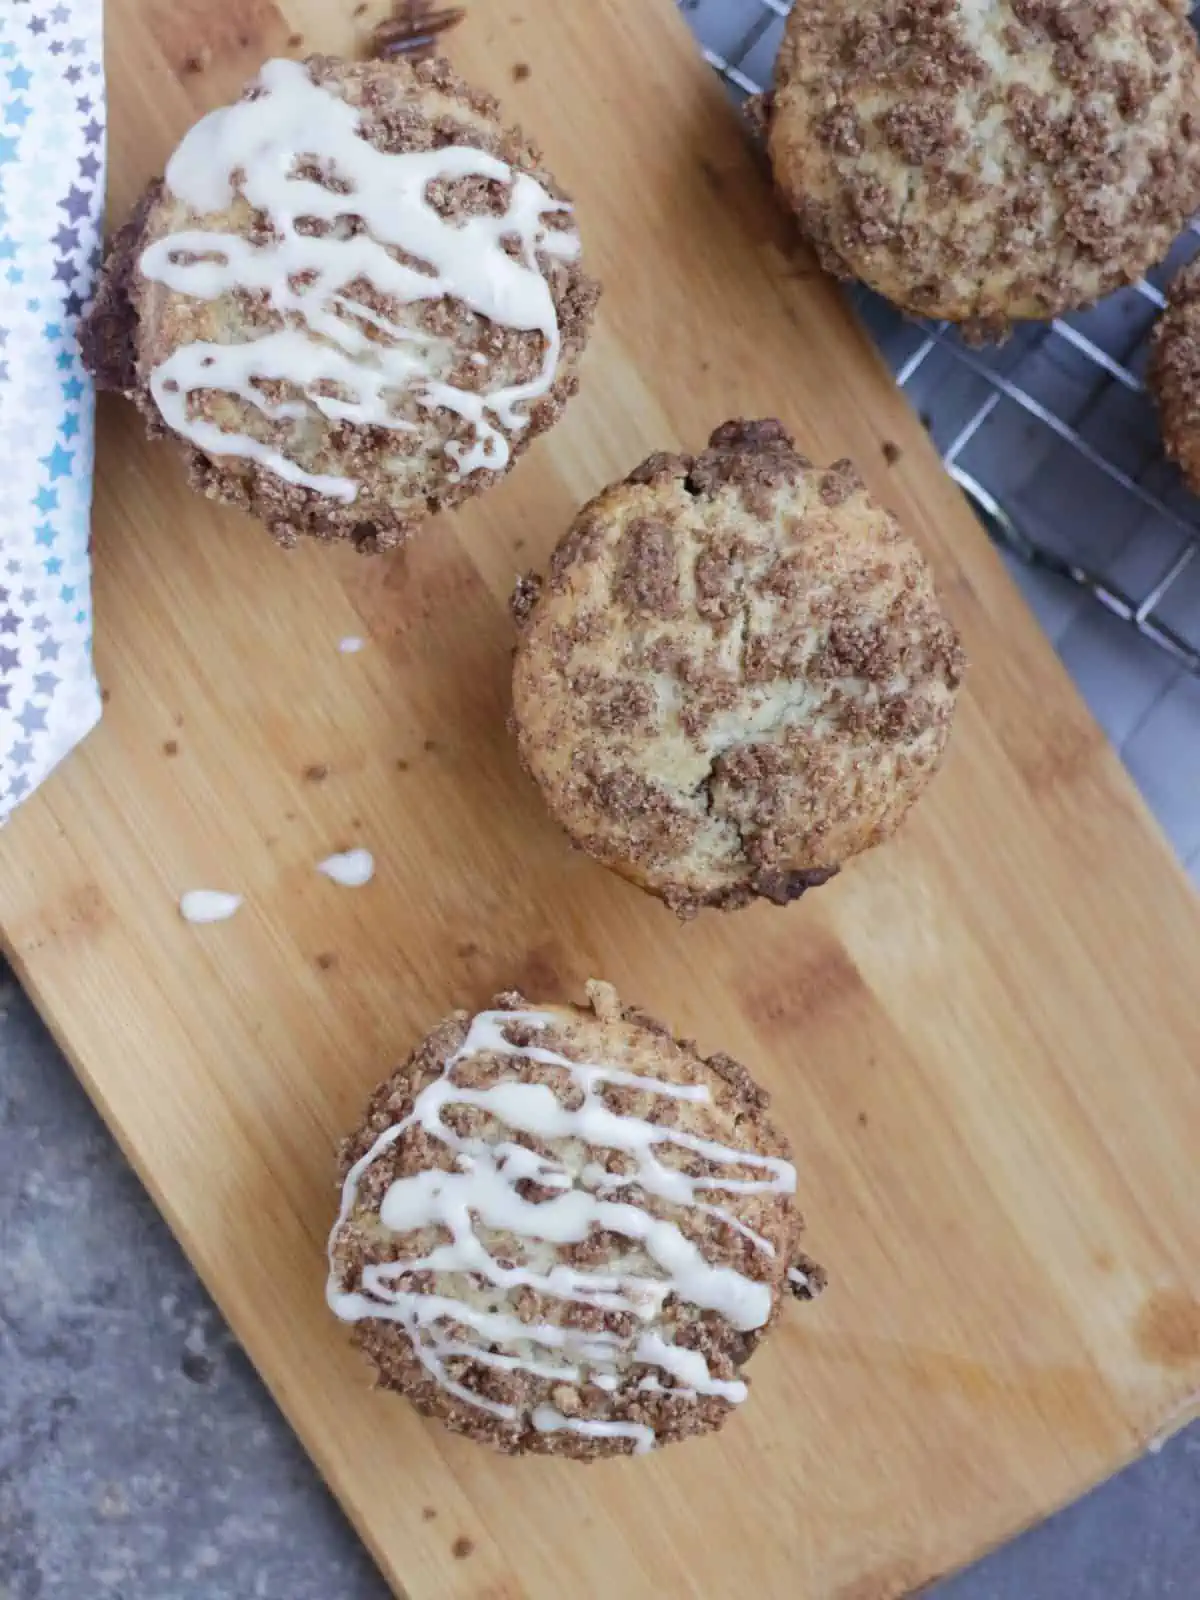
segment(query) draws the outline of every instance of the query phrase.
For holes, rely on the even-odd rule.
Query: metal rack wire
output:
[[[855,299],[934,438],[947,468],[971,501],[993,538],[1018,561],[1075,584],[1197,678],[1200,670],[1200,502],[1185,492],[1175,472],[1163,459],[1156,421],[1141,378],[1149,333],[1165,302],[1163,287],[1199,247],[1200,232],[1193,223],[1150,279],[1111,297],[1094,310],[1022,329],[1006,344],[987,351],[965,348],[949,325],[908,321],[860,288]],[[704,50],[706,58],[740,100],[766,85],[792,0],[740,0],[731,10],[728,45]],[[694,11],[703,0],[678,0],[685,10]]]

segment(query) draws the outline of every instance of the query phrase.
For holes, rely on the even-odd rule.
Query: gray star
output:
[[[33,619],[32,626],[34,631],[39,634],[43,634],[47,632],[50,626],[49,619],[43,615],[39,615]]]
[[[28,791],[30,787],[29,780],[18,773],[11,781],[7,793],[7,797],[15,801],[21,799]]]
[[[63,4],[59,4],[51,11],[51,20],[55,23],[61,25],[67,23],[70,18],[70,13],[67,7]]]
[[[48,672],[36,674],[34,679],[35,693],[49,697],[53,696],[54,691],[61,680],[54,674]]]
[[[8,604],[10,591],[2,586],[0,586],[0,604]]]
[[[68,197],[58,202],[59,206],[66,211],[71,220],[79,220],[89,214],[91,203],[89,196],[72,183],[69,189]]]
[[[16,635],[19,627],[20,619],[11,609],[0,616],[0,633]]]
[[[21,603],[27,606],[33,604],[36,598],[35,590],[27,588],[22,590],[21,595]]]
[[[83,129],[85,141],[89,144],[100,145],[103,135],[103,127],[94,117]]]
[[[46,730],[46,711],[42,708],[37,707],[28,702],[15,720],[27,734]]]
[[[14,742],[9,754],[10,760],[16,765],[31,765],[33,760],[33,747],[29,740]]]
[[[0,684],[0,710],[8,710],[10,707],[11,684]]]
[[[0,645],[0,672],[12,672],[18,669],[20,662],[20,656],[18,650],[11,647]]]
[[[43,638],[38,645],[38,653],[40,661],[59,660],[61,646],[58,641],[50,638]]]

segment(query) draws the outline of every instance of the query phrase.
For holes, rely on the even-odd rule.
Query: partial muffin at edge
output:
[[[343,1205],[330,1239],[329,1303],[348,1322],[379,1383],[458,1432],[509,1453],[537,1452],[588,1460],[643,1451],[721,1427],[747,1393],[743,1365],[774,1323],[788,1294],[811,1298],[824,1276],[799,1250],[800,1223],[788,1142],[768,1116],[768,1098],[741,1066],[721,1054],[706,1059],[644,1014],[623,1006],[610,985],[592,982],[586,1007],[530,1003],[515,993],[498,997],[486,1013],[455,1013],[434,1029],[370,1102],[364,1124],[343,1146]]]
[[[1200,262],[1193,262],[1178,273],[1169,288],[1167,307],[1154,329],[1146,377],[1148,386],[1157,403],[1166,451],[1178,464],[1191,491],[1200,495]]]
[[[456,505],[498,481],[535,436],[553,425],[573,392],[599,290],[582,269],[570,204],[526,135],[503,124],[497,101],[464,83],[444,62],[346,62],[315,56],[305,63],[270,61],[237,104],[194,128],[114,240],[82,338],[85,359],[101,384],[133,398],[153,435],[175,437],[197,490],[258,516],[285,545],[303,534],[374,550],[397,546],[429,514]],[[292,113],[274,147],[267,118],[284,102]],[[220,389],[201,362],[214,346],[218,350]],[[222,276],[216,265],[225,240],[239,253]],[[271,161],[290,171],[283,186],[271,177]],[[251,439],[254,453],[238,450],[237,436]]]
[[[814,468],[776,420],[727,422],[699,456],[658,454],[584,507],[552,556],[547,580],[523,580],[513,603],[520,627],[513,682],[513,721],[520,755],[553,817],[580,847],[686,916],[704,907],[735,908],[761,897],[782,904],[832,877],[845,861],[893,833],[938,766],[948,739],[964,658],[954,629],[942,612],[927,565],[891,515],[872,500],[850,461]]]

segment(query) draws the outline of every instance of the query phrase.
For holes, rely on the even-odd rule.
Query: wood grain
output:
[[[111,698],[101,730],[0,837],[3,936],[25,982],[245,1345],[397,1589],[423,1597],[758,1595],[887,1600],[958,1564],[1102,1478],[1188,1411],[1200,1386],[1200,1074],[1197,900],[838,294],[797,250],[745,140],[668,0],[478,0],[451,42],[459,67],[503,94],[576,194],[588,251],[608,289],[579,400],[501,489],[386,562],[308,548],[283,556],[258,529],[191,496],[170,451],[146,444],[130,407],[101,405],[95,523],[99,666]],[[642,1461],[592,1467],[494,1458],[373,1395],[322,1302],[323,1244],[334,1204],[332,1146],[411,1038],[449,1008],[515,984],[543,997],[573,994],[592,973],[764,1076],[796,1144],[812,1248],[834,1277],[822,1303],[792,1315],[755,1364],[752,1400],[721,1436]],[[504,727],[512,637],[504,604],[515,570],[542,561],[579,501],[655,447],[695,446],[728,414],[781,414],[817,459],[850,453],[931,554],[974,663],[948,767],[898,841],[787,913],[767,907],[686,925],[566,848],[518,771]],[[346,52],[377,16],[319,0],[108,0],[113,219],[119,219],[187,124],[289,41]],[[198,930],[178,920],[176,896],[190,886],[233,887],[248,898],[234,922]],[[380,874],[365,891],[343,891],[313,872],[316,860],[354,841],[375,849]],[[361,655],[337,654],[348,633],[369,636]]]

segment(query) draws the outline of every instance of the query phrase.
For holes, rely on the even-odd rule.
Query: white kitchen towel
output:
[[[80,361],[75,332],[99,263],[105,156],[101,0],[0,0],[0,822],[99,720],[101,704],[93,669],[89,539],[93,454],[93,389]]]

